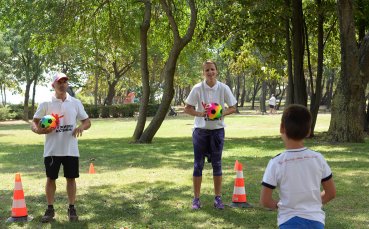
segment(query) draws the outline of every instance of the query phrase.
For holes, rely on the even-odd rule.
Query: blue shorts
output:
[[[279,224],[279,229],[297,229],[295,228],[302,229],[324,229],[324,224],[318,221],[311,220],[295,216],[284,223],[280,225]]]
[[[193,132],[194,159],[194,167],[193,176],[197,177],[202,176],[202,172],[204,165],[205,157],[208,157],[208,162],[212,163],[213,172],[213,176],[222,176],[222,168],[221,161],[224,142],[224,128],[212,130],[196,128]]]

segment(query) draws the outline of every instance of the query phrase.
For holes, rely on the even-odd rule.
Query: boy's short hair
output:
[[[288,138],[295,140],[301,140],[305,138],[310,132],[312,119],[309,110],[304,106],[297,104],[292,104],[285,109],[283,113],[281,122],[285,130],[285,133]]]

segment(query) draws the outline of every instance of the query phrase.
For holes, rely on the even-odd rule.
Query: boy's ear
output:
[[[306,137],[309,137],[311,132],[311,128],[309,128],[308,135],[307,133]]]
[[[285,129],[283,123],[281,123],[280,126],[280,133],[283,134],[285,133]]]

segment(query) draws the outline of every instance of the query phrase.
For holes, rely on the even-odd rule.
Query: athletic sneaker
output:
[[[218,209],[224,209],[224,205],[223,204],[220,196],[216,196],[214,200],[214,207]]]
[[[68,208],[68,214],[69,220],[70,222],[74,221],[78,221],[78,217],[76,213],[76,209],[74,207],[72,208]]]
[[[201,204],[199,198],[194,198],[192,204],[192,209],[196,210],[201,208]]]
[[[42,223],[46,223],[50,222],[54,220],[55,212],[55,210],[50,208],[48,208],[45,212],[44,216],[42,216],[41,221]]]

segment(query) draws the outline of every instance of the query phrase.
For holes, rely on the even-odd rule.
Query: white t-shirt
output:
[[[33,117],[39,119],[46,115],[50,115],[53,113],[63,117],[60,120],[60,124],[54,131],[50,133],[45,135],[44,157],[51,156],[72,156],[79,157],[78,140],[76,137],[72,136],[73,131],[77,125],[77,121],[84,120],[88,118],[88,116],[80,100],[76,99],[72,97],[67,93],[67,97],[64,102],[60,99],[57,99],[54,94],[50,100],[40,103],[36,112]]]
[[[271,105],[275,106],[276,104],[276,99],[273,95],[269,100],[269,105]]]
[[[321,154],[308,149],[304,147],[299,149],[287,150],[270,160],[263,177],[262,185],[274,189],[275,187],[279,187],[279,194],[280,200],[278,203],[278,226],[295,216],[298,216],[306,219],[318,221],[324,224],[325,222],[325,214],[322,209],[321,190],[320,188],[321,182],[331,179],[332,175],[331,169],[324,158]]]
[[[205,111],[203,104],[216,103],[220,104],[224,110],[225,104],[229,106],[235,106],[237,102],[229,87],[225,84],[218,81],[216,83],[213,87],[208,86],[204,79],[204,81],[195,85],[192,89],[186,100],[186,104],[190,105],[195,107],[196,111],[201,112]],[[218,120],[210,120],[206,121],[204,117],[195,117],[194,128],[211,129],[219,129],[225,127],[224,121],[224,117]]]

